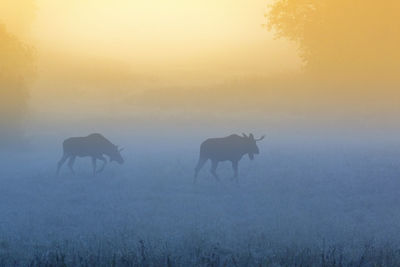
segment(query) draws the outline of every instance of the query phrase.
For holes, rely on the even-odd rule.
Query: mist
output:
[[[125,1],[72,1],[26,0],[18,2],[4,0],[0,5],[0,215],[0,266],[202,266],[397,266],[399,261],[398,201],[400,148],[398,119],[399,111],[398,44],[396,3],[362,3],[358,1],[263,1]],[[201,145],[210,138],[220,145],[231,139],[227,150],[235,160],[210,156],[194,180],[196,164],[201,158]],[[93,143],[86,143],[90,134],[101,138]],[[213,161],[218,161],[217,178],[213,172]],[[238,178],[234,174],[234,161],[238,161]]]

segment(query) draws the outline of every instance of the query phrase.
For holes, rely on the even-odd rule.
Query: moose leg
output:
[[[196,183],[196,181],[198,174],[198,173],[204,165],[206,163],[207,159],[205,158],[199,158],[199,160],[195,169],[194,183],[195,181]]]
[[[238,161],[232,161],[232,167],[234,171],[234,176],[233,178],[237,180],[238,176]]]
[[[216,179],[217,180],[219,181],[219,178],[216,172],[217,167],[218,165],[218,161],[214,160],[212,160],[211,172],[212,174]]]
[[[96,172],[97,165],[96,158],[94,157],[92,157],[92,162],[93,172],[93,176],[95,176]]]
[[[68,157],[66,154],[63,154],[63,155],[59,162],[58,161],[57,170],[56,174],[58,175],[63,164],[64,164]]]
[[[102,172],[104,169],[107,163],[107,159],[103,156],[97,158],[102,161],[103,161],[103,163],[101,167],[97,172],[98,173]]]
[[[71,169],[72,174],[76,174],[75,173],[73,169],[73,166],[75,162],[76,156],[70,156],[69,159],[68,164],[70,171]]]

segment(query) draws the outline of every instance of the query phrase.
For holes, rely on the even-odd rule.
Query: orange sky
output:
[[[191,1],[173,0],[132,1],[128,0],[73,0],[69,1],[53,0],[38,0],[37,18],[32,28],[34,38],[42,50],[65,50],[92,56],[96,56],[126,61],[133,65],[150,66],[165,66],[193,68],[200,65],[206,67],[214,64],[243,66],[243,70],[250,71],[274,72],[297,68],[299,64],[295,49],[285,42],[274,40],[272,35],[260,26],[265,22],[264,17],[267,3],[265,0],[238,0],[234,1],[222,0],[195,0]]]
[[[239,0],[235,1],[221,0],[196,0],[192,1],[174,0],[155,0],[149,1],[133,0],[37,0],[36,18],[31,25],[31,38],[37,47],[39,76],[32,94],[32,106],[39,112],[45,113],[49,109],[59,112],[74,112],[82,113],[84,108],[90,115],[104,108],[102,104],[110,105],[110,95],[123,95],[123,100],[134,91],[159,90],[173,94],[182,89],[211,90],[230,90],[224,84],[236,79],[266,76],[299,69],[300,63],[295,46],[283,40],[275,40],[272,34],[262,27],[267,4],[266,0]],[[77,107],[73,111],[68,108],[76,103]],[[72,99],[79,94],[81,102]]]
[[[143,114],[154,118],[161,114],[177,118],[180,111],[185,117],[208,118],[202,112],[212,113],[216,116],[226,115],[232,118],[256,118],[269,116],[277,120],[281,118],[303,118],[320,117],[320,121],[326,121],[328,112],[338,120],[349,115],[380,118],[377,114],[383,110],[388,114],[398,114],[397,98],[383,95],[378,100],[376,91],[362,88],[363,95],[358,95],[360,91],[348,86],[325,84],[312,87],[300,85],[292,74],[301,72],[301,65],[295,45],[284,40],[275,39],[273,34],[261,26],[265,21],[264,15],[269,1],[261,0],[111,0],[36,0],[36,16],[19,6],[16,0],[4,0],[0,6],[4,8],[0,12],[9,30],[25,38],[36,47],[38,76],[30,91],[30,112],[39,118],[50,117],[67,118],[71,120],[76,117],[103,117],[103,113],[120,114],[139,117]]]

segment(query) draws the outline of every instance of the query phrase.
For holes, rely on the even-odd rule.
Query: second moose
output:
[[[218,176],[216,172],[217,167],[219,162],[224,161],[231,161],[234,172],[234,178],[238,178],[238,163],[242,157],[247,153],[249,157],[252,161],[255,154],[259,154],[259,149],[256,142],[265,139],[265,135],[258,139],[254,138],[253,134],[248,135],[244,134],[241,136],[235,134],[222,138],[211,138],[206,140],[201,144],[200,149],[200,153],[199,160],[195,169],[195,182],[199,172],[206,162],[206,161],[210,159],[212,164],[211,168],[211,172],[214,177],[218,180]]]

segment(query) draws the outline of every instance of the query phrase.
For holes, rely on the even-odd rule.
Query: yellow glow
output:
[[[38,18],[34,26],[34,34],[41,46],[47,49],[62,49],[94,56],[102,56],[127,61],[133,64],[152,65],[157,64],[178,66],[182,64],[189,65],[204,64],[212,62],[232,62],[232,58],[247,61],[252,60],[270,69],[276,68],[280,63],[272,62],[267,57],[278,54],[282,55],[283,61],[288,62],[287,51],[291,49],[274,43],[272,36],[261,27],[264,22],[263,16],[266,4],[265,0],[254,0],[250,1],[242,0],[233,1],[223,0],[196,0],[192,1],[176,0],[154,0],[148,1],[140,0],[79,0],[66,1],[56,0],[38,0]],[[294,58],[292,68],[297,64],[295,53],[293,49],[290,58]]]
[[[398,50],[392,48],[398,46],[398,21],[391,26],[393,14],[385,16],[387,5],[370,1],[359,9],[347,8],[348,1],[323,0],[331,7],[309,17],[300,15],[300,24],[293,17],[292,11],[302,13],[304,8],[295,9],[290,6],[304,5],[305,1],[295,0],[285,1],[289,6],[275,9],[273,20],[282,27],[281,35],[289,39],[306,41],[296,43],[283,39],[276,39],[273,33],[260,25],[267,23],[263,15],[268,13],[267,6],[276,0],[76,0],[4,0],[0,5],[0,15],[9,32],[34,47],[37,70],[37,80],[30,88],[29,108],[43,116],[72,118],[84,115],[103,117],[105,110],[114,115],[145,117],[172,114],[171,118],[183,117],[208,120],[210,113],[235,118],[250,119],[284,114],[291,119],[300,116],[308,118],[336,116],[361,115],[367,117],[372,113],[381,114],[386,118],[399,113],[397,84],[377,75],[384,65],[391,75],[398,70],[390,66],[399,56]],[[330,79],[339,72],[345,72],[345,80]],[[303,68],[312,59],[312,74]],[[309,18],[326,23],[309,23]],[[371,72],[365,72],[363,66],[370,68]],[[362,20],[371,16],[376,20]],[[323,3],[317,0],[309,0],[313,3]],[[373,29],[377,24],[382,30]],[[352,23],[355,16],[358,11],[357,20]],[[280,10],[288,16],[280,16]],[[27,39],[27,29],[31,30]],[[364,79],[362,84],[356,79]],[[370,82],[376,76],[380,78]]]
[[[26,34],[30,29],[31,24],[35,17],[36,6],[33,0],[0,0],[0,24],[6,24],[8,29],[15,34],[22,36]]]

